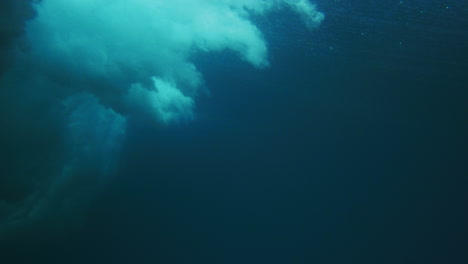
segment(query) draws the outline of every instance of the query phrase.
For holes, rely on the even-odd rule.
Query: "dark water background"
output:
[[[198,121],[163,128],[136,118],[132,121],[116,177],[86,213],[84,225],[66,232],[57,227],[57,235],[37,229],[31,237],[4,247],[0,263],[464,263],[468,260],[467,164],[468,130],[467,116],[468,24],[468,3],[464,1],[318,1],[318,8],[327,15],[322,25],[311,34],[294,16],[283,13],[257,21],[270,46],[271,68],[257,71],[228,52],[196,57],[212,95],[200,97],[197,103]]]

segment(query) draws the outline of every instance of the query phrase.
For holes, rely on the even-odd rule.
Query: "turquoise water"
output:
[[[112,2],[101,0],[37,1],[3,1],[0,5],[0,177],[0,263],[242,263],[465,263],[468,257],[464,246],[467,242],[466,210],[467,94],[468,45],[467,18],[468,4],[463,1],[379,1],[375,0],[307,1],[121,0]]]

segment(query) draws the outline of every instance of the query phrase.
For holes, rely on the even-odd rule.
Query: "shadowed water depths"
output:
[[[129,116],[127,135],[117,169],[112,179],[84,213],[84,223],[65,230],[57,226],[54,231],[33,230],[13,241],[1,244],[1,254],[7,263],[29,263],[33,260],[40,263],[464,263],[468,257],[463,247],[467,242],[466,187],[467,113],[466,71],[468,67],[466,20],[466,3],[448,0],[446,7],[438,1],[417,1],[400,4],[395,1],[318,1],[318,7],[327,15],[322,25],[311,33],[295,18],[280,12],[267,19],[255,18],[270,48],[270,68],[257,70],[241,61],[231,52],[204,54],[194,58],[211,93],[199,97],[194,121],[165,127],[150,121],[148,117]]]

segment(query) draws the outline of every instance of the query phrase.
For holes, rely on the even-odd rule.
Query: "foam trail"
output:
[[[33,52],[37,59],[45,61],[45,74],[53,75],[67,75],[77,89],[86,89],[117,109],[122,109],[123,98],[138,84],[145,89],[149,89],[146,95],[153,97],[152,85],[144,85],[152,82],[155,78],[169,83],[184,96],[194,97],[203,83],[202,75],[190,59],[193,54],[199,51],[209,52],[227,50],[232,50],[238,53],[242,59],[258,68],[269,66],[267,44],[258,28],[249,19],[249,14],[263,14],[279,8],[290,7],[301,16],[309,27],[317,26],[323,19],[323,14],[317,11],[314,5],[305,0],[263,1],[246,0],[242,1],[184,0],[163,1],[157,0],[114,1],[110,3],[104,0],[48,0],[38,7],[39,17],[29,26],[28,35],[35,44]],[[188,108],[179,108],[182,114],[174,116],[185,116],[191,118],[194,114],[183,114],[194,111],[193,104],[185,104]],[[169,121],[161,111],[147,111],[155,113],[155,119]],[[94,84],[88,85],[91,80],[100,81],[99,90],[94,88]],[[57,66],[62,66],[57,74]],[[142,98],[144,105],[146,100]]]
[[[322,22],[324,18],[324,14],[318,11],[315,5],[311,4],[308,0],[286,0],[285,2],[296,12],[300,15],[305,24],[311,29],[313,29],[317,27]]]
[[[19,230],[39,224],[46,218],[50,221],[47,225],[68,225],[63,223],[72,223],[77,221],[89,205],[97,192],[104,187],[109,180],[109,176],[116,167],[117,160],[125,134],[126,118],[101,105],[95,97],[89,94],[80,93],[63,100],[64,109],[67,113],[65,122],[64,141],[65,152],[63,152],[64,162],[56,176],[40,184],[41,186],[23,201],[15,205],[0,202],[0,208],[7,217],[2,222],[0,226],[0,235],[5,238],[9,234],[14,235]]]
[[[145,89],[140,83],[133,84],[128,93],[127,96],[129,103],[141,106],[143,108],[151,111],[149,114],[157,116],[164,123],[175,122],[183,120],[193,120],[193,111],[194,103],[193,99],[185,95],[172,84],[159,78],[153,77],[153,89]]]

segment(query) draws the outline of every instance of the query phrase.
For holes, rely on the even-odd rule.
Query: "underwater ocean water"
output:
[[[0,263],[317,263],[468,263],[468,1],[456,0],[66,0],[1,0],[0,5]]]

